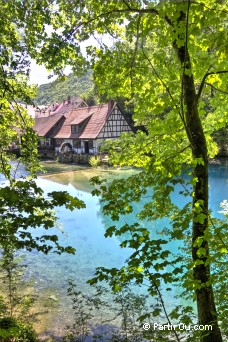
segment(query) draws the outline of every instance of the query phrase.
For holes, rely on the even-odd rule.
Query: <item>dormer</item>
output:
[[[81,134],[85,128],[90,119],[90,118],[92,114],[92,112],[88,117],[83,120],[78,118],[71,122],[71,134]]]

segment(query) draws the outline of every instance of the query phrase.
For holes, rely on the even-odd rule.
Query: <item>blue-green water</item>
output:
[[[62,245],[71,245],[77,249],[76,255],[70,255],[64,254],[60,256],[52,253],[47,256],[37,252],[27,254],[28,276],[33,278],[38,292],[45,294],[49,297],[53,295],[58,299],[58,305],[54,311],[50,310],[48,314],[43,315],[43,321],[47,323],[42,326],[41,330],[47,329],[51,333],[59,335],[66,323],[71,321],[68,306],[69,302],[67,298],[67,283],[69,278],[75,279],[82,291],[89,291],[86,281],[92,277],[96,267],[102,266],[107,267],[121,267],[130,254],[130,249],[121,249],[119,246],[120,241],[115,237],[105,239],[104,235],[105,229],[111,224],[110,219],[102,215],[98,197],[93,197],[90,193],[91,187],[89,181],[90,177],[94,176],[97,172],[108,178],[127,176],[135,172],[131,170],[125,171],[115,171],[111,173],[108,171],[100,171],[82,170],[80,171],[66,173],[39,178],[37,180],[38,185],[47,193],[51,191],[61,190],[68,191],[71,195],[76,196],[81,199],[86,203],[86,209],[78,210],[71,212],[63,208],[58,208],[58,221],[61,226],[59,232],[59,238]],[[219,216],[220,204],[224,199],[228,199],[228,166],[224,164],[210,166],[210,206],[216,216]],[[165,297],[167,306],[171,308],[175,300],[174,294]],[[158,229],[165,222],[155,223],[151,222],[149,228],[154,228]],[[175,197],[176,203],[182,205],[184,200],[178,195],[178,188]],[[173,242],[171,249],[174,251],[178,247],[177,242]],[[134,220],[134,216],[127,218],[130,220]],[[64,234],[60,233],[63,228]]]

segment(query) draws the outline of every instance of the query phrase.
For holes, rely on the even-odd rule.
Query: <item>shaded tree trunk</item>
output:
[[[198,315],[198,323],[203,326],[212,325],[212,330],[201,331],[201,342],[221,342],[222,338],[218,323],[213,291],[210,274],[210,265],[206,264],[209,254],[209,247],[207,239],[205,237],[205,233],[208,228],[208,162],[207,145],[203,129],[201,120],[198,113],[198,101],[193,76],[191,73],[191,66],[190,57],[186,46],[178,47],[174,41],[174,47],[177,53],[180,62],[184,70],[182,77],[182,88],[183,92],[182,96],[183,106],[183,118],[188,138],[191,146],[193,159],[197,164],[193,167],[193,175],[197,180],[196,184],[192,187],[194,193],[192,206],[193,210],[192,235],[192,258],[194,266],[193,271],[193,276],[196,287],[196,296]],[[199,214],[204,214],[201,218],[199,223]],[[203,244],[196,244],[200,239]]]

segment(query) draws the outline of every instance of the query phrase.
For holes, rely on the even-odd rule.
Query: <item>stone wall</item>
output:
[[[84,154],[73,154],[73,163],[83,164],[87,164],[89,163],[89,159],[91,156],[92,155]]]
[[[55,151],[53,150],[38,150],[39,154],[42,159],[55,159],[56,157]]]
[[[88,164],[89,160],[89,159],[91,156],[92,155],[84,154],[77,154],[70,151],[69,152],[63,153],[59,153],[57,156],[59,161],[65,163],[85,164]]]

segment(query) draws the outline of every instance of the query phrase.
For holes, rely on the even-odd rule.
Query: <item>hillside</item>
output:
[[[73,96],[78,95],[82,97],[87,96],[93,87],[92,73],[91,71],[80,77],[73,74],[73,73],[66,77],[65,81],[56,80],[52,82],[42,85],[38,87],[37,95],[34,101],[37,105],[48,105],[53,101],[60,102],[65,99],[69,96]]]

